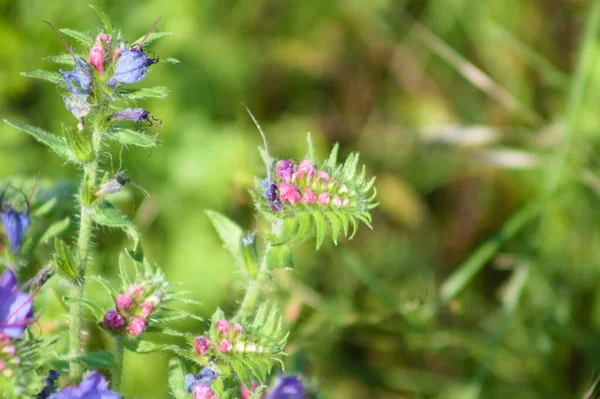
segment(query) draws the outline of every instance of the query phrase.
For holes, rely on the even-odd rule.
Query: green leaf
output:
[[[160,31],[158,32],[153,32],[149,34],[143,45],[143,47],[149,46],[151,44],[157,40],[162,37],[171,35],[173,33],[169,32]],[[145,33],[144,35],[137,39],[132,45],[132,47],[139,45],[139,43],[143,40],[146,35]]]
[[[167,97],[170,91],[167,87],[163,86],[156,86],[154,87],[146,87],[137,89],[119,88],[119,96],[131,100],[137,100],[149,98],[163,99]]]
[[[168,377],[169,385],[171,389],[172,393],[176,399],[189,399],[189,394],[184,390],[185,384],[185,373],[182,361],[177,358],[170,358],[168,366]]]
[[[101,309],[97,304],[87,299],[83,298],[75,298],[65,297],[64,300],[67,304],[74,302],[76,303],[80,303],[86,306],[91,312],[96,320],[102,320],[105,310]]]
[[[266,255],[267,269],[272,270],[278,268],[293,268],[292,252],[289,246],[285,245],[279,245],[277,246],[271,246],[268,251]]]
[[[72,66],[74,66],[75,63],[72,56],[68,53],[60,53],[58,54],[54,54],[43,58],[44,61],[52,62],[54,63]],[[58,74],[58,78],[62,80],[62,75]],[[55,74],[57,73],[51,72],[47,72],[50,73]],[[39,71],[42,72],[46,72],[44,71]]]
[[[344,237],[347,237],[349,232],[350,218],[346,213],[345,211],[341,210],[336,212],[336,214],[339,218],[342,224],[344,235]]]
[[[132,145],[146,148],[150,148],[157,147],[160,141],[153,136],[133,130],[124,128],[115,128],[111,130],[112,134],[112,138],[121,144],[126,145]]]
[[[313,222],[312,218],[309,212],[300,212],[296,215],[298,222],[298,228],[296,234],[295,241],[298,242],[306,238],[312,232]]]
[[[63,29],[59,29],[60,32],[74,39],[84,45],[88,49],[92,48],[94,44],[94,38],[88,33],[66,28],[61,28]]]
[[[103,24],[107,34],[112,34],[113,30],[112,24],[110,19],[107,14],[98,7],[94,5],[90,4],[90,6],[98,15]]]
[[[306,135],[307,141],[308,151],[305,157],[305,159],[307,159],[314,163],[315,163],[315,153],[314,146],[312,140],[311,134],[307,132],[307,137]]]
[[[242,237],[241,247],[244,269],[244,270],[249,277],[254,278],[257,276],[258,270],[258,259],[256,249],[256,233],[248,233],[243,239]]]
[[[127,287],[133,283],[127,271],[127,259],[125,254],[121,253],[119,256],[119,277],[121,281],[123,287]]]
[[[230,251],[238,265],[242,264],[243,260],[241,248],[241,243],[243,232],[241,228],[234,222],[220,213],[210,210],[206,210],[205,212],[211,221],[226,248]]]
[[[252,382],[252,378],[248,372],[244,364],[241,360],[233,359],[231,361],[230,359],[230,364],[233,370],[238,377],[239,377],[242,382],[246,382],[250,383]]]
[[[339,150],[339,143],[336,143],[333,147],[330,154],[328,159],[325,164],[326,168],[327,168],[331,171],[335,170],[335,169],[337,165],[337,158]]]
[[[69,152],[68,147],[64,139],[47,132],[35,127],[18,122],[6,119],[4,119],[4,122],[12,126],[33,136],[35,139],[51,148],[55,153],[62,157],[67,158],[69,157]]]
[[[93,157],[93,153],[90,141],[83,133],[75,131],[75,130],[69,127],[65,127],[64,130],[65,139],[74,160],[78,162],[83,163],[90,161]]]
[[[281,317],[279,310],[274,306],[273,307],[269,315],[261,330],[260,334],[264,336],[269,337],[273,336],[276,331],[278,325]]]
[[[124,347],[130,351],[140,354],[146,354],[160,351],[164,351],[169,349],[169,345],[163,345],[143,340],[137,339],[135,340],[128,340],[124,342]]]
[[[321,212],[316,211],[312,213],[312,215],[315,221],[316,229],[316,249],[319,249],[323,243],[327,230],[327,225],[325,217]]]
[[[326,211],[325,214],[329,220],[330,224],[333,242],[337,245],[339,234],[339,232],[342,228],[342,224],[340,220],[335,213],[331,211]]]
[[[41,70],[36,70],[29,72],[22,72],[21,75],[27,77],[43,80],[50,82],[56,85],[65,86],[65,82],[61,74],[56,72],[52,72]]]
[[[114,356],[111,352],[103,351],[96,352],[91,352],[80,355],[71,359],[88,366],[91,368],[111,369],[115,364],[115,360]]]
[[[159,63],[176,64],[178,64],[182,62],[178,59],[171,57],[167,57],[165,58],[159,58]]]
[[[269,236],[269,241],[274,245],[278,245],[286,243],[293,239],[296,235],[298,230],[298,221],[293,217],[289,217],[284,219],[279,219],[274,223],[272,225],[272,230]]]
[[[99,206],[92,208],[92,219],[99,225],[111,228],[118,228],[124,231],[134,242],[134,248],[138,248],[140,243],[141,236],[135,225],[127,218],[123,215],[107,201],[103,201]]]
[[[53,210],[56,205],[58,201],[56,197],[52,197],[33,212],[32,215],[39,218],[47,215]]]
[[[73,284],[81,284],[81,278],[78,266],[74,259],[68,246],[61,239],[55,239],[55,247],[54,262],[53,266],[58,274],[70,283]]]
[[[265,302],[260,305],[260,306],[256,313],[256,315],[254,319],[252,324],[252,328],[253,330],[257,330],[261,328],[263,326],[266,316],[268,306],[269,305]]]
[[[51,239],[57,237],[68,229],[70,225],[70,219],[71,218],[67,217],[63,219],[50,225],[48,229],[44,233],[38,242],[47,243]]]

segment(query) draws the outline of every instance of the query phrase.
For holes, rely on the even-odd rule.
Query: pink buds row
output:
[[[147,320],[161,301],[160,295],[154,294],[147,298],[143,298],[144,290],[142,286],[136,284],[129,287],[127,294],[118,295],[115,301],[115,309],[111,309],[104,315],[103,322],[104,329],[115,331],[119,331],[125,326],[125,331],[132,336],[138,336],[144,332],[147,324]]]

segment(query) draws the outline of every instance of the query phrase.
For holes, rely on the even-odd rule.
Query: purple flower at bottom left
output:
[[[120,399],[120,395],[113,391],[108,390],[108,380],[96,371],[90,371],[84,378],[79,386],[71,386],[63,388],[61,391],[49,397],[49,399]]]
[[[33,304],[31,296],[17,289],[17,280],[14,272],[10,269],[6,269],[0,278],[0,333],[11,338],[21,338],[26,327],[33,322]]]

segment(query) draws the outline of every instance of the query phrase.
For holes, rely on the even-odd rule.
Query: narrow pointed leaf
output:
[[[68,147],[64,139],[61,138],[36,127],[20,123],[15,121],[4,119],[4,122],[16,128],[33,136],[35,139],[49,147],[58,155],[65,158],[69,158],[69,152]]]

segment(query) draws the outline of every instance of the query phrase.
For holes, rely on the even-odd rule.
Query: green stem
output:
[[[115,339],[115,366],[112,371],[112,377],[111,386],[113,390],[118,392],[120,389],[123,368],[124,358],[124,349],[121,336],[117,336]]]
[[[98,159],[101,146],[102,132],[96,129],[92,135],[92,147],[93,155],[90,161],[83,166],[83,176],[79,194],[80,218],[80,223],[77,241],[77,251],[79,262],[80,283],[72,287],[71,296],[73,300],[70,305],[69,344],[69,352],[70,356],[73,360],[70,361],[70,378],[72,382],[80,381],[83,370],[81,365],[74,359],[81,354],[82,344],[81,338],[82,324],[82,305],[81,301],[84,291],[85,275],[89,258],[89,251],[93,228],[92,212],[93,212],[91,194],[96,185],[96,178],[98,166]],[[97,119],[96,123],[101,123],[102,118],[102,113],[98,113]]]
[[[260,266],[256,279],[250,282],[239,310],[237,316],[244,318],[248,317],[254,308],[258,299],[267,280],[268,276],[267,258],[266,255],[268,253],[269,247],[267,247]]]

